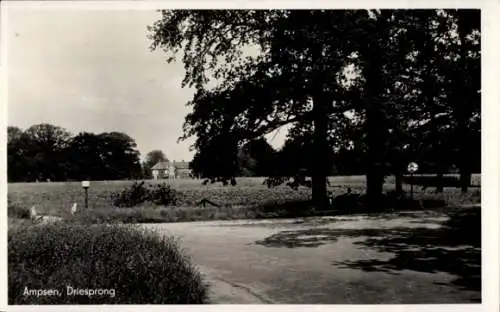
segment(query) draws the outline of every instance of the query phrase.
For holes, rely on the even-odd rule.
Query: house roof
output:
[[[174,167],[177,169],[189,169],[189,162],[182,161],[178,162],[174,161]]]
[[[153,170],[165,170],[169,169],[171,165],[177,169],[189,169],[189,164],[191,163],[184,161],[175,161],[172,163],[168,161],[160,161],[151,168]]]
[[[164,170],[168,169],[169,165],[169,162],[167,161],[161,161],[157,163],[150,169],[155,170]]]

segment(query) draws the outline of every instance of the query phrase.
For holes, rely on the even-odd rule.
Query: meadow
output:
[[[134,181],[92,181],[89,190],[89,208],[84,210],[84,192],[79,182],[23,183],[9,183],[8,188],[9,203],[26,209],[35,205],[37,213],[71,219],[76,217],[70,215],[70,206],[76,202],[79,208],[78,219],[99,223],[111,221],[121,221],[126,223],[143,222],[167,222],[236,219],[251,219],[255,218],[289,216],[286,210],[300,208],[311,198],[311,189],[304,187],[294,190],[285,185],[269,188],[263,184],[263,178],[237,178],[237,186],[222,186],[221,183],[202,185],[201,180],[187,179],[177,179],[169,185],[178,192],[176,206],[162,206],[147,202],[134,207],[114,207],[111,195],[131,186]],[[431,199],[442,200],[449,205],[480,203],[480,188],[471,188],[467,194],[461,194],[458,188],[445,188],[443,193],[437,194],[431,187],[422,192],[421,186],[414,186],[414,195],[416,199]],[[329,190],[334,197],[346,193],[349,187],[353,193],[361,194],[365,192],[365,176],[360,176],[329,177]],[[385,185],[385,191],[394,190],[393,177],[387,177]],[[198,204],[203,199],[207,199],[216,204],[203,206]],[[480,175],[474,175],[472,185],[480,185]],[[169,183],[164,181],[146,181],[146,184]],[[405,192],[409,192],[410,185],[404,185]]]

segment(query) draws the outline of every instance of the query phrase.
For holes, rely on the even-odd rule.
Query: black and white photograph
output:
[[[481,8],[231,9],[100,9],[12,7],[3,16],[7,73],[7,227],[8,305],[316,304],[332,305],[341,304],[481,304],[485,285],[482,276],[482,142],[482,12]]]

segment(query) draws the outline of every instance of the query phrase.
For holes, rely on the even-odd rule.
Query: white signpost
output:
[[[82,188],[84,188],[85,194],[85,209],[89,208],[88,207],[88,189],[90,186],[90,181],[82,181]]]
[[[408,172],[410,172],[412,174],[416,172],[417,170],[418,172],[418,164],[414,162],[410,162],[408,165]]]
[[[73,204],[70,210],[71,214],[71,215],[75,215],[77,211],[77,204],[76,202],[74,203]]]
[[[410,187],[411,185],[411,197],[413,200],[413,175],[417,170],[418,172],[418,164],[414,162],[410,162],[408,165],[407,169],[411,176]]]

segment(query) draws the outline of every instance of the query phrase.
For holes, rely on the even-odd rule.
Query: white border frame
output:
[[[265,311],[269,310],[284,311],[405,311],[499,311],[499,239],[500,233],[498,229],[500,203],[499,198],[500,188],[499,179],[500,175],[498,163],[500,159],[500,128],[497,124],[497,119],[500,115],[500,101],[498,84],[500,80],[498,55],[500,51],[500,42],[495,31],[499,29],[500,24],[494,18],[500,16],[499,2],[495,0],[472,1],[446,0],[399,1],[395,0],[353,0],[349,1],[307,0],[278,0],[230,1],[177,0],[169,1],[1,1],[1,28],[0,98],[1,104],[0,123],[4,130],[0,135],[1,154],[0,159],[0,203],[1,211],[6,212],[7,187],[6,178],[6,147],[7,107],[7,43],[8,11],[12,9],[75,10],[97,9],[102,10],[152,10],[164,8],[176,9],[209,8],[247,9],[252,8],[291,8],[300,9],[323,8],[351,9],[360,8],[480,8],[482,12],[482,163],[482,279],[483,287],[482,294],[483,300],[482,304],[452,305],[208,305],[204,306],[156,305],[105,305],[85,306],[79,305],[43,306],[7,306],[7,213],[0,214],[0,228],[4,232],[0,236],[0,310],[19,311],[65,311],[70,309],[74,311],[163,311],[167,308],[171,311],[193,311],[201,309],[208,311]]]

